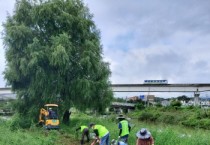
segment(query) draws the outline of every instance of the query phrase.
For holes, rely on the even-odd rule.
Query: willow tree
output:
[[[41,107],[46,103],[58,103],[62,109],[73,106],[80,110],[91,109],[102,111],[109,105],[113,95],[110,86],[109,78],[110,74],[109,64],[103,60],[102,47],[100,43],[100,33],[92,19],[92,15],[82,1],[78,0],[16,0],[15,9],[13,15],[9,15],[4,25],[4,39],[7,65],[4,72],[7,82],[17,94],[18,102],[16,106],[17,111],[23,116],[34,116],[40,107]]]

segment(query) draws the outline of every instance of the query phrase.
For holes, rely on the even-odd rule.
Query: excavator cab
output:
[[[39,120],[39,124],[43,126],[44,128],[49,130],[52,129],[59,129],[59,125],[60,123],[58,117],[58,105],[56,104],[46,104],[43,109],[42,107],[40,110]]]

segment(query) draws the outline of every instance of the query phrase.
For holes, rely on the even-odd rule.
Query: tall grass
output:
[[[142,128],[147,128],[152,134],[155,140],[155,144],[158,145],[210,145],[210,140],[209,135],[210,137],[210,132],[206,130],[200,129],[192,129],[180,126],[172,125],[156,124],[150,124],[142,122],[140,122],[137,120],[130,120],[130,122],[132,126],[132,130],[131,130],[128,143],[130,144],[128,145],[135,145],[136,141],[136,132],[140,130]],[[111,139],[117,139],[119,131],[118,127],[118,123],[116,121],[115,117],[102,118],[83,115],[77,116],[76,114],[75,116],[71,118],[71,122],[69,127],[64,127],[66,131],[72,134],[75,134],[75,130],[77,126],[83,125],[87,125],[91,122],[95,122],[94,123],[103,125],[110,131]]]
[[[11,130],[10,125],[10,121],[0,120],[0,145],[80,145],[80,132],[78,137],[75,129],[81,125],[87,125],[91,122],[98,124],[104,125],[110,131],[111,139],[117,139],[119,131],[118,127],[118,123],[115,115],[107,117],[89,116],[85,114],[79,114],[75,114],[71,115],[70,125],[68,126],[61,124],[61,128],[60,131],[45,131],[41,128],[36,128],[38,127],[33,126],[29,129],[21,129]],[[154,124],[150,124],[139,121],[136,119],[131,119],[129,122],[131,123],[132,127],[129,138],[128,145],[135,145],[136,139],[136,132],[140,130],[140,128],[147,128],[152,134],[155,140],[155,145],[210,145],[210,131],[201,129],[192,129],[176,125]],[[90,143],[85,144],[90,145]]]
[[[45,132],[45,131],[41,129],[36,127],[32,127],[29,129],[21,129],[11,130],[10,127],[10,121],[7,121],[0,119],[0,145],[55,145],[58,138],[58,134],[57,131]]]

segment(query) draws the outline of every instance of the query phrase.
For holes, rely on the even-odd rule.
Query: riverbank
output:
[[[55,145],[78,145],[80,141],[80,132],[76,134],[75,130],[78,126],[83,125],[87,125],[91,122],[98,124],[104,125],[110,132],[110,139],[117,139],[119,131],[118,128],[118,124],[116,120],[116,115],[112,115],[105,117],[107,118],[102,118],[98,116],[91,116],[81,113],[72,114],[70,120],[70,124],[69,126],[61,124],[61,129],[58,131],[54,130],[50,131],[43,130],[43,128],[38,128],[33,125],[28,129],[24,129],[16,128],[15,130],[10,126],[12,120],[4,120],[0,119],[0,138],[1,142],[5,145],[12,145],[10,144],[17,145],[21,144],[24,145],[50,145],[48,144]],[[155,140],[155,145],[207,145],[210,141],[210,133],[208,130],[187,128],[179,125],[168,125],[163,123],[157,124],[150,123],[146,123],[137,119],[128,120],[132,126],[132,129],[130,133],[129,140],[129,145],[134,145],[136,141],[136,133],[139,129],[143,127],[148,129],[152,134]],[[92,130],[89,131],[92,132]]]

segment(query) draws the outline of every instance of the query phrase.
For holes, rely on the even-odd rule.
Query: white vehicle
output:
[[[168,84],[168,81],[166,80],[144,80],[144,84]]]

